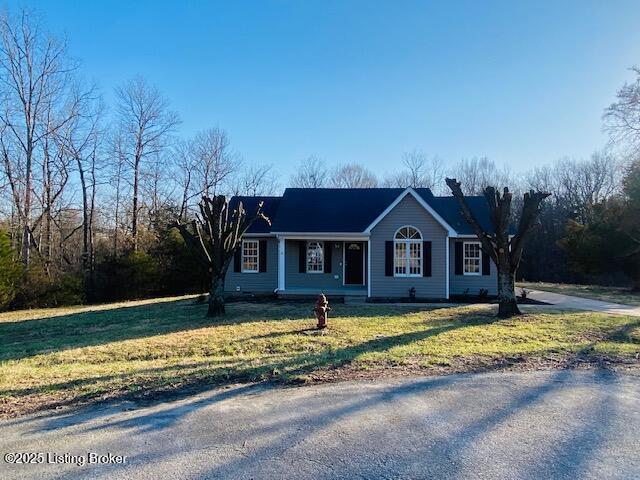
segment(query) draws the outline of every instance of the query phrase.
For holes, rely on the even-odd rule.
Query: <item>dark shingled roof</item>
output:
[[[396,188],[352,189],[333,189],[327,188],[313,189],[289,188],[285,191],[278,214],[272,226],[272,231],[285,232],[361,232],[401,194],[404,189]]]
[[[264,201],[263,212],[267,218],[269,218],[272,224],[277,214],[282,197],[266,197],[233,196],[229,202],[230,208],[235,209],[241,200],[245,209],[249,215],[254,213],[260,201]],[[248,230],[247,233],[268,233],[271,231],[271,227],[262,219],[257,219]]]
[[[265,214],[271,219],[272,225],[270,229],[264,221],[257,222],[249,229],[249,233],[286,232],[307,232],[311,233],[332,232],[362,232],[406,189],[400,188],[378,188],[344,189],[321,188],[317,189],[288,188],[282,197],[233,197],[230,204],[235,205],[241,200],[248,211],[255,210],[258,201],[263,200]],[[415,192],[427,203],[459,234],[474,234],[462,215],[457,201],[453,196],[435,197],[429,189],[419,187]],[[466,202],[485,231],[492,231],[488,205],[483,196],[469,196]]]
[[[474,234],[472,228],[466,221],[463,216],[457,199],[451,196],[445,197],[434,197],[430,200],[425,199],[454,230],[459,234]],[[493,227],[491,223],[489,207],[484,196],[466,196],[467,204],[484,231],[493,232]]]

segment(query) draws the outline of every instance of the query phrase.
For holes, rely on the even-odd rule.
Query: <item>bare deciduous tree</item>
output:
[[[337,188],[372,188],[377,187],[378,181],[375,174],[358,164],[353,163],[336,167],[332,173],[330,179],[331,186]]]
[[[566,210],[569,216],[584,223],[588,223],[590,219],[590,211],[592,207],[620,191],[623,166],[610,152],[596,152],[587,160],[577,160],[562,158],[552,165],[534,168],[526,177],[525,182],[529,188],[540,190],[544,189],[552,193],[554,203]]]
[[[69,122],[57,137],[60,148],[74,163],[80,185],[80,193],[82,205],[82,221],[80,227],[82,231],[82,246],[81,257],[82,267],[89,289],[93,280],[94,264],[94,227],[97,187],[97,177],[99,166],[99,147],[103,133],[101,124],[104,108],[101,98],[96,94],[94,88],[82,89],[76,86],[72,108],[76,109],[73,121]]]
[[[305,188],[321,188],[326,186],[328,179],[328,171],[323,161],[315,156],[311,156],[301,162],[296,173],[290,178],[290,184],[292,187]]]
[[[485,187],[484,196],[489,206],[491,220],[493,227],[493,232],[488,232],[483,229],[468,206],[460,183],[455,179],[447,178],[446,182],[460,206],[462,214],[477,236],[481,243],[484,254],[489,254],[498,269],[498,283],[497,287],[499,304],[498,315],[501,319],[520,314],[515,295],[515,275],[521,259],[525,241],[536,223],[540,212],[540,204],[551,194],[538,191],[531,191],[524,194],[522,211],[516,234],[511,239],[509,229],[512,218],[511,213],[512,194],[506,187],[502,194],[493,187]]]
[[[257,219],[261,218],[270,224],[270,220],[262,212],[263,202],[259,203],[254,213],[247,213],[241,201],[236,208],[232,210],[225,196],[221,195],[212,198],[204,197],[199,205],[200,211],[200,218],[191,222],[191,228],[181,223],[176,224],[185,241],[193,250],[197,252],[211,273],[211,287],[209,297],[208,316],[219,316],[225,314],[224,284],[227,271],[235,252],[241,243],[241,238],[248,229]]]
[[[436,156],[429,159],[423,152],[415,150],[411,152],[405,152],[402,157],[403,169],[399,172],[387,177],[383,183],[386,187],[415,188],[429,188],[435,193],[439,193],[444,177],[444,170],[445,165],[443,160]]]
[[[272,165],[246,165],[237,177],[233,190],[234,195],[259,196],[263,196],[276,195],[279,187],[276,173]]]
[[[238,188],[238,175],[242,163],[237,155],[230,150],[230,142],[226,133],[218,128],[212,128],[198,132],[192,140],[178,142],[172,152],[175,175],[174,181],[177,185],[179,212],[180,219],[184,221],[190,211],[196,210],[194,199],[228,192]]]
[[[22,233],[20,252],[23,263],[29,266],[31,250],[34,243],[33,211],[38,197],[43,198],[34,192],[36,168],[40,159],[41,168],[44,163],[38,155],[46,155],[47,148],[51,146],[52,136],[72,118],[61,109],[68,91],[70,77],[76,66],[67,59],[66,44],[43,32],[34,16],[24,9],[16,18],[4,13],[0,18],[0,82],[2,86],[0,102],[0,143],[5,171],[11,190]],[[48,173],[45,166],[44,177]],[[43,184],[48,180],[43,178]]]
[[[237,172],[240,163],[238,158],[229,148],[230,142],[226,132],[218,128],[211,128],[198,133],[190,143],[193,169],[193,180],[192,185],[196,188],[191,197],[214,196],[230,181],[233,174]]]
[[[118,101],[117,110],[119,135],[121,143],[121,153],[131,169],[132,183],[131,237],[134,251],[138,249],[138,238],[139,216],[141,204],[139,196],[141,188],[141,175],[143,164],[146,160],[160,154],[167,145],[171,135],[179,124],[180,120],[177,114],[169,109],[168,101],[162,96],[158,89],[150,85],[141,77],[136,77],[128,82],[122,87],[115,89]]]
[[[186,221],[191,194],[193,178],[193,157],[191,154],[188,142],[184,141],[178,141],[175,146],[172,153],[173,161],[173,169],[175,173],[174,180],[177,186],[179,194],[179,203],[178,222],[182,222]]]
[[[110,152],[110,170],[108,173],[109,183],[112,185],[113,195],[112,201],[113,205],[112,209],[113,213],[113,232],[111,253],[114,258],[118,255],[119,236],[123,223],[122,216],[125,181],[124,180],[126,161],[125,147],[123,137],[117,130],[111,139]]]
[[[635,66],[630,69],[635,74],[635,78],[631,83],[626,83],[618,90],[616,101],[606,108],[603,115],[604,127],[606,131],[610,134],[612,142],[626,150],[632,155],[637,154],[640,147],[640,67]]]
[[[462,186],[464,193],[468,195],[482,195],[487,186],[498,184],[511,184],[510,173],[505,169],[499,169],[494,162],[486,157],[473,158],[461,160],[453,169],[452,176],[459,180]]]

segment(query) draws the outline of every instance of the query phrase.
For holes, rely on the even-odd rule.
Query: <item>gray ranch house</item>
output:
[[[457,295],[478,295],[482,289],[490,295],[496,295],[496,268],[463,218],[455,198],[434,196],[429,189],[417,188],[315,189],[287,188],[282,197],[233,197],[230,202],[233,207],[241,201],[249,212],[253,211],[259,201],[263,201],[265,214],[271,219],[271,226],[261,220],[256,222],[243,237],[242,243],[226,276],[225,289],[229,294],[275,294],[279,296],[316,295],[321,292],[334,296],[363,297],[369,300],[386,300],[408,298],[412,289],[418,299],[444,300]],[[467,197],[468,203],[482,227],[490,231],[491,227],[488,205],[483,197]]]

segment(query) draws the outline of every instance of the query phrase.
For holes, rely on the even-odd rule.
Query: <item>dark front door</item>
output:
[[[345,273],[345,277],[344,281],[345,285],[351,284],[352,285],[364,285],[364,242],[344,242]]]

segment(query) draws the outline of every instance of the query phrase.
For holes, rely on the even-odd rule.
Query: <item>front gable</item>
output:
[[[427,213],[429,217],[439,224],[442,229],[450,236],[455,236],[456,232],[433,207],[426,202],[416,191],[411,188],[407,188],[369,225],[365,231],[367,233],[371,233],[376,226],[384,220],[389,215],[397,209],[399,205],[405,204],[405,200],[411,200],[418,206],[418,210],[422,210],[422,214]]]
[[[449,230],[438,221],[431,212],[425,209],[423,205],[412,195],[405,195],[399,202],[395,203],[389,211],[378,221],[373,224],[372,228],[367,230],[372,236],[384,236],[392,239],[398,229],[403,226],[412,226],[418,229],[425,240],[434,237],[438,238],[447,236]]]

